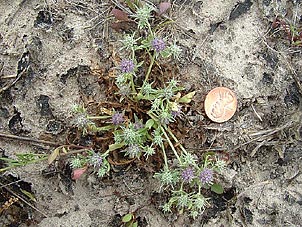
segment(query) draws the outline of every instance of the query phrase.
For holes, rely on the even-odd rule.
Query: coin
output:
[[[236,111],[237,107],[237,100],[236,96],[233,91],[225,87],[217,87],[213,89],[207,94],[207,95],[204,103],[206,115],[213,121],[219,123],[221,123],[227,121],[233,116]]]

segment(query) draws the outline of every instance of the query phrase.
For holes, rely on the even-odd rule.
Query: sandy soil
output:
[[[113,172],[109,178],[99,179],[91,172],[75,182],[70,179],[70,169],[49,175],[44,173],[50,170],[45,162],[5,172],[0,177],[2,183],[10,175],[29,184],[36,199],[35,203],[30,201],[39,211],[21,202],[2,212],[0,222],[5,226],[27,226],[121,226],[121,217],[129,212],[136,211],[140,226],[276,226],[302,226],[301,123],[301,96],[302,52],[301,47],[291,45],[282,32],[272,32],[272,22],[277,15],[302,27],[302,7],[300,1],[249,1],[222,0],[212,1],[196,1],[174,0],[168,16],[177,22],[166,33],[174,37],[182,49],[182,56],[177,64],[181,75],[180,79],[187,89],[196,91],[191,113],[186,114],[193,124],[185,145],[198,155],[204,150],[215,147],[228,152],[230,159],[227,169],[220,177],[226,192],[221,195],[212,195],[211,207],[194,221],[181,214],[163,214],[160,207],[165,202],[166,194],[159,191],[159,183],[141,167],[134,165],[127,171]],[[98,84],[96,71],[104,72],[114,65],[108,64],[116,53],[117,42],[124,34],[111,28],[110,23],[115,19],[107,19],[114,5],[114,1],[15,0],[1,2],[0,12],[0,132],[57,142],[64,143],[72,121],[71,110],[74,104],[105,100],[104,87]],[[226,123],[218,124],[211,122],[204,113],[203,104],[206,93],[216,86],[230,87],[238,96],[238,108],[234,117]],[[0,138],[0,147],[2,154],[11,157],[21,152],[51,153],[53,146]],[[196,142],[195,131],[202,132],[202,138]],[[1,78],[9,75],[15,75],[12,79]],[[5,201],[2,194],[0,207]],[[26,217],[21,219],[21,209]]]

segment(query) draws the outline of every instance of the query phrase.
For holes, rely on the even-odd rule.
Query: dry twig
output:
[[[57,147],[60,146],[62,145],[55,142],[48,141],[35,139],[33,138],[19,136],[13,135],[2,133],[0,133],[0,137],[10,139],[25,141],[30,142],[44,144]]]

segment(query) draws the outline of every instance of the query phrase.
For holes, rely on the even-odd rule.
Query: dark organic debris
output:
[[[277,34],[281,32],[279,31],[282,31],[281,35],[287,39],[293,46],[302,46],[302,29],[298,26],[292,23],[285,19],[281,18],[275,18],[272,24],[272,28],[273,32],[278,31]]]
[[[19,74],[27,69],[30,63],[29,54],[29,52],[24,52],[26,53],[23,53],[19,61],[18,60],[17,71],[18,76]]]
[[[298,89],[295,83],[293,83],[288,87],[286,96],[284,98],[284,102],[288,107],[291,106],[299,106],[301,97]]]
[[[222,195],[218,195],[214,193],[213,192],[211,196],[213,203],[213,207],[205,211],[205,217],[204,219],[208,220],[214,217],[216,217],[217,213],[226,210],[228,207],[228,202],[233,199],[236,195],[236,188],[233,187],[225,191]],[[235,204],[235,201],[234,202]]]
[[[44,95],[40,95],[37,100],[36,103],[37,107],[40,111],[41,116],[46,116],[50,117],[53,116],[52,111],[49,104],[49,100],[50,98],[48,96]]]
[[[273,69],[275,69],[279,61],[278,56],[274,53],[267,50],[267,52],[266,50],[264,54],[263,52],[263,57],[267,63],[267,65],[271,67]]]
[[[112,217],[111,221],[108,223],[108,227],[113,227],[120,226],[122,222],[122,218],[121,215],[117,214],[113,217]]]
[[[274,81],[273,75],[275,74],[271,73],[268,73],[264,72],[263,75],[262,80],[261,80],[263,84],[268,85],[272,84]]]
[[[74,28],[71,28],[66,26],[62,26],[60,29],[59,34],[63,42],[71,41],[74,37]]]
[[[63,126],[61,122],[56,120],[50,120],[47,125],[46,127],[46,131],[53,134],[60,134],[58,133],[62,132],[63,128]]]
[[[22,122],[21,113],[15,110],[15,114],[13,116],[9,121],[9,128],[12,134],[19,134],[23,132],[23,127]]]
[[[221,21],[210,25],[210,28],[209,33],[212,34],[213,34],[220,25],[224,23],[225,22]]]
[[[9,113],[8,109],[4,107],[0,107],[0,117],[7,118],[9,117]]]
[[[242,214],[247,223],[252,224],[253,222],[253,214],[250,209],[244,207],[242,211]]]
[[[13,80],[7,83],[2,84],[0,80],[0,86],[3,86],[1,87],[0,88],[0,93],[1,93],[7,90],[18,82],[19,80],[29,67],[30,61],[29,53],[28,51],[24,53],[23,53],[19,61],[18,60],[17,71],[17,76],[13,77]],[[33,73],[31,72],[27,73],[30,75]]]
[[[125,32],[129,34],[131,34],[135,31],[136,27],[136,23],[133,21],[120,21],[118,22],[114,22],[111,24],[111,28],[112,28],[118,32]]]
[[[72,68],[68,69],[66,74],[62,74],[60,77],[60,81],[64,84],[66,84],[68,78],[75,75],[78,69],[78,67],[74,67],[76,68]]]
[[[266,6],[269,6],[272,0],[263,0],[263,4]]]
[[[48,11],[40,11],[38,14],[34,23],[34,27],[49,28],[52,23],[53,23],[53,19],[51,13]]]
[[[230,14],[229,20],[234,20],[236,19],[243,14],[248,12],[250,9],[253,3],[249,0],[244,0],[246,1],[237,4],[234,8]]]
[[[79,86],[81,90],[86,96],[90,96],[94,94],[94,90],[93,81],[91,81],[88,79],[92,72],[90,68],[91,67],[86,66],[82,66],[77,72],[77,81]]]

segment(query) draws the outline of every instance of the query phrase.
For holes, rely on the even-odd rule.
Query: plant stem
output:
[[[87,119],[94,120],[98,120],[101,119],[99,120],[103,119],[107,119],[112,117],[110,116],[88,116]]]
[[[137,94],[135,87],[135,85],[133,79],[133,75],[131,75],[131,77],[130,81],[133,94]]]
[[[151,56],[151,61],[147,72],[145,77],[144,84],[147,83],[148,79],[152,69],[155,59],[156,52],[154,52],[153,56]],[[148,54],[151,55],[150,53]]]
[[[46,144],[52,146],[59,146],[62,145],[55,142],[48,141],[35,139],[34,138],[24,137],[13,135],[8,134],[0,133],[0,137],[6,138],[9,139],[13,139],[25,141],[37,143]]]
[[[177,153],[177,152],[166,132],[167,129],[168,132],[174,140],[177,144],[178,143],[182,151],[186,154],[188,154],[188,153],[184,147],[180,144],[178,140],[167,126],[164,126],[164,128],[160,125],[161,130],[164,134],[170,146],[178,160],[180,164],[182,163],[178,154]],[[154,121],[158,122],[158,120],[156,116],[153,116],[155,115],[151,112],[148,112],[148,114]]]
[[[175,142],[179,144],[179,146],[184,153],[187,154],[189,153],[186,151],[186,150],[175,136],[171,130],[166,125],[165,128],[166,130],[174,140]]]
[[[132,60],[135,60],[135,51],[134,47],[130,50],[132,50]]]
[[[165,165],[168,169],[168,164],[167,157],[164,146],[162,143],[161,147],[163,152]]]
[[[181,191],[183,191],[183,184],[185,183],[181,182],[180,192]]]
[[[150,23],[146,23],[148,24],[148,28],[150,33],[152,37],[154,37],[152,29]]]
[[[96,127],[96,131],[100,132],[101,131],[107,131],[111,129],[114,129],[115,126],[113,125],[108,125],[106,126],[100,127]]]
[[[166,138],[170,146],[174,153],[174,154],[178,160],[180,165],[181,164],[182,164],[181,160],[175,148],[167,134],[165,130],[162,126],[159,126],[161,130]]]

